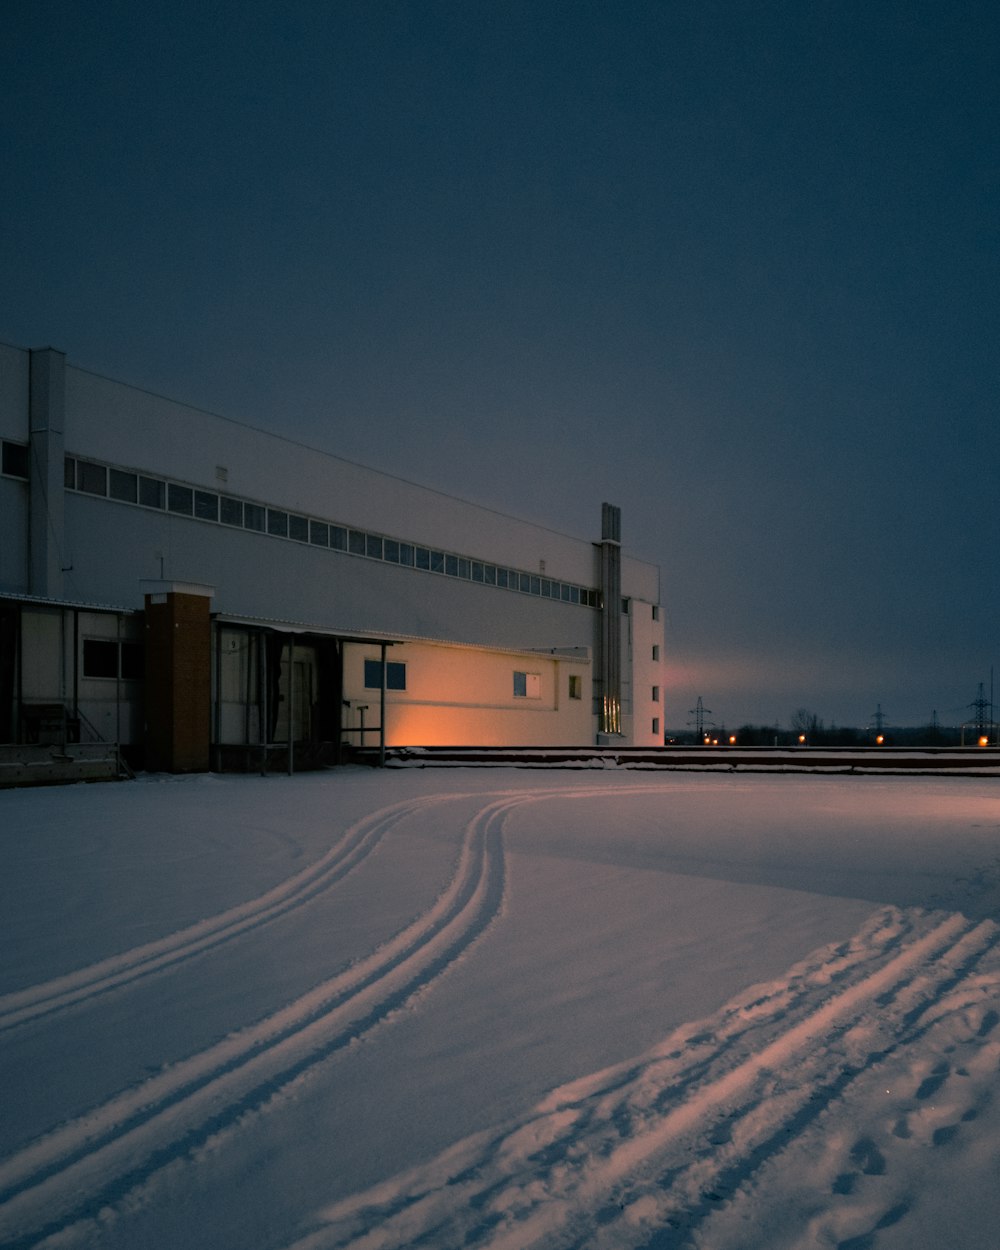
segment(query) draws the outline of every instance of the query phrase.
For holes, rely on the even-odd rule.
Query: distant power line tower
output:
[[[877,734],[881,734],[884,728],[885,718],[881,708],[880,702],[877,706],[875,713],[872,714],[872,726]]]
[[[689,715],[693,716],[694,720],[688,722],[688,725],[694,725],[695,731],[699,741],[704,737],[705,719],[706,715],[711,715],[711,710],[704,708],[701,696],[698,696],[696,704],[696,709],[689,709]]]
[[[973,712],[973,722],[977,735],[984,736],[992,721],[992,708],[991,701],[985,696],[984,683],[980,682],[978,685],[977,696],[969,706]]]

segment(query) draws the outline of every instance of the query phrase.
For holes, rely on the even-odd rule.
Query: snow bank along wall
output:
[[[127,744],[148,766],[181,771],[227,766],[257,767],[265,750],[276,759],[338,759],[352,745],[386,745],[583,745],[606,741],[638,746],[662,744],[663,637],[657,568],[621,552],[619,510],[605,504],[599,543],[569,537],[73,367],[60,352],[0,346],[0,517],[0,742],[105,739]]]

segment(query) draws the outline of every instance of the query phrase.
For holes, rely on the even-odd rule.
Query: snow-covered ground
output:
[[[348,771],[297,777],[164,779],[0,794],[0,1098],[0,1245],[165,1250],[363,1247],[642,1247],[993,1250],[1000,1225],[1000,793],[988,779],[457,771]]]

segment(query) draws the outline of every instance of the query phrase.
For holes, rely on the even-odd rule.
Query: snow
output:
[[[1000,1131],[1000,806],[993,779],[454,769],[346,770],[295,777],[162,778],[0,794],[0,910],[4,957],[0,978],[0,1244],[11,1247],[236,1248],[577,1247],[665,1249],[993,1247],[1000,1212],[995,1145]]]

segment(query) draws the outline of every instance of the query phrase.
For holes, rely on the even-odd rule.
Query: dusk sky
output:
[[[682,727],[700,695],[718,723],[787,722],[800,706],[834,723],[865,726],[879,703],[890,724],[959,723],[1000,655],[998,396],[1000,392],[1000,9],[985,0],[797,2],[510,0],[56,2],[7,0],[0,49],[2,231],[0,237],[0,340],[23,347],[56,346],[75,364],[583,538],[599,538],[601,501],[622,506],[625,549],[661,565],[668,662],[666,725]]]

